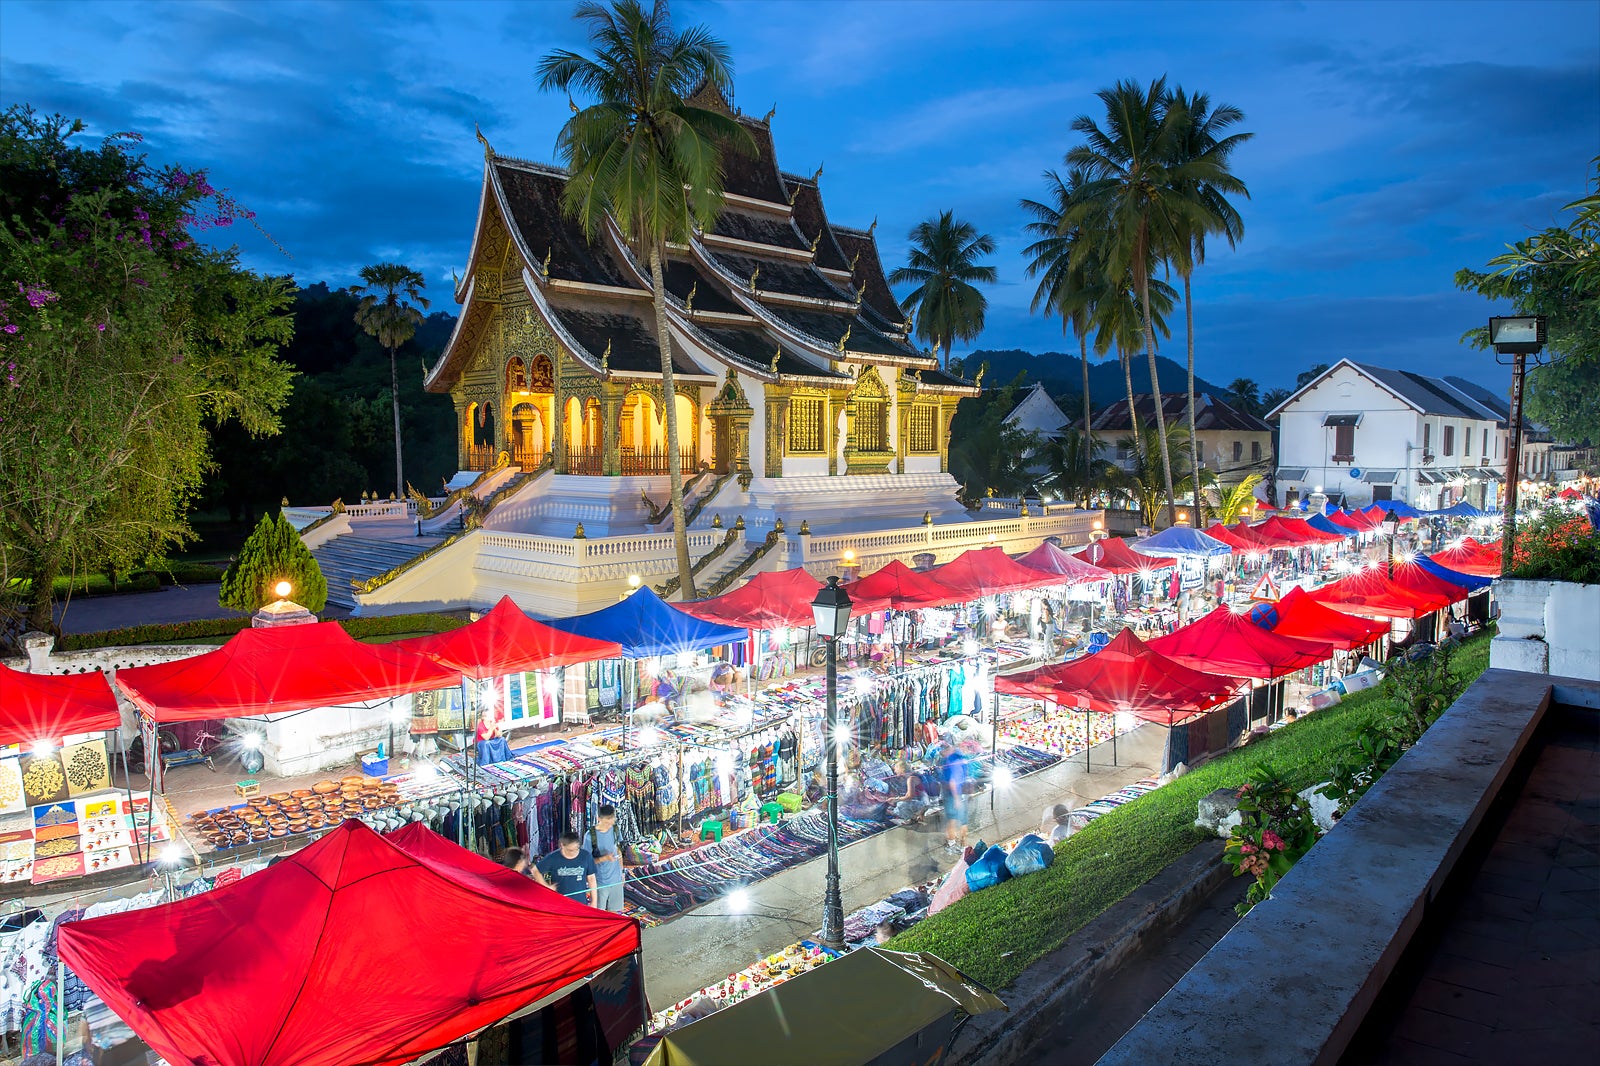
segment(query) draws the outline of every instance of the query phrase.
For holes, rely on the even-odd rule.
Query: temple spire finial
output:
[[[871,224],[866,232],[869,237],[872,236],[878,223],[878,218],[875,216]]]
[[[818,184],[825,168],[825,160],[813,174],[810,180],[813,185]]]
[[[763,118],[762,123],[770,127],[771,122],[776,113],[777,107],[775,102],[773,106]]]
[[[478,125],[475,122],[475,135],[477,139],[483,147],[485,162],[492,161],[495,154],[491,144]]]

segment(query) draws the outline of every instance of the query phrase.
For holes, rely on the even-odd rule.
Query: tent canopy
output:
[[[1403,500],[1392,499],[1384,501],[1377,501],[1364,510],[1364,514],[1375,522],[1382,522],[1389,511],[1393,511],[1398,519],[1402,522],[1419,520],[1423,513]]]
[[[1228,529],[1241,541],[1247,545],[1246,552],[1265,552],[1276,548],[1293,546],[1280,536],[1275,536],[1268,532],[1263,532],[1260,527],[1250,525],[1247,521],[1241,520]]]
[[[1327,517],[1331,523],[1359,533],[1371,532],[1377,528],[1377,523],[1360,511],[1351,512],[1335,509],[1328,512]]]
[[[370,701],[459,684],[460,671],[392,645],[368,645],[354,640],[336,621],[279,627],[242,630],[217,650],[174,661],[118,670],[116,685],[149,716],[160,722],[200,720],[284,712]]]
[[[1306,520],[1308,527],[1343,538],[1347,538],[1357,532],[1354,528],[1339,525],[1325,514],[1314,514]]]
[[[48,675],[18,671],[0,664],[0,745],[21,744],[116,728],[122,723],[116,699],[103,674],[97,671],[82,674]]]
[[[411,1061],[557,992],[640,948],[638,921],[581,905],[413,824],[387,838],[352,820],[276,865],[212,892],[173,903],[67,923],[60,928],[60,954],[69,967],[156,1051],[176,1066],[385,1066]]]
[[[1162,655],[1125,628],[1102,649],[1079,659],[1000,677],[996,681],[997,692],[1056,700],[1064,705],[1102,712],[1128,712],[1146,720],[1169,726],[1232,699],[1241,683],[1238,678],[1197,670]]]
[[[747,1066],[750,1062],[806,1063],[818,1066],[855,1066],[871,1062],[956,1012],[975,1015],[1006,1009],[1000,1000],[930,953],[903,953],[870,947],[858,949],[815,969],[666,1034],[645,1061],[647,1066]],[[923,1046],[916,1061],[936,1061]]]
[[[852,613],[858,615],[886,609],[905,610],[942,606],[960,602],[960,598],[935,580],[931,574],[914,571],[898,560],[893,560],[885,566],[862,578],[844,586],[854,605]]]
[[[1331,532],[1314,527],[1309,521],[1301,519],[1288,519],[1275,515],[1262,522],[1258,528],[1264,532],[1269,531],[1287,539],[1290,543],[1309,544],[1329,543],[1344,540],[1344,532]]]
[[[1498,547],[1489,547],[1467,537],[1459,546],[1431,553],[1430,557],[1434,563],[1461,573],[1482,577],[1495,577],[1501,574],[1501,557]]]
[[[555,628],[578,635],[618,643],[623,657],[639,659],[690,652],[749,639],[747,630],[697,618],[665,602],[649,587],[641,587],[620,602],[585,615],[551,620],[549,624]]]
[[[1173,525],[1151,536],[1130,544],[1133,551],[1150,556],[1165,556],[1190,555],[1209,557],[1231,554],[1233,546],[1202,531],[1183,525]]]
[[[1218,672],[1235,676],[1268,679],[1280,678],[1331,657],[1327,644],[1264,631],[1245,615],[1223,606],[1172,633],[1149,641],[1149,647],[1195,670]]]
[[[1133,551],[1124,539],[1107,537],[1090,544],[1083,549],[1073,554],[1075,558],[1115,574],[1147,573],[1155,570],[1176,567],[1176,560],[1169,557],[1147,556]]]
[[[1068,584],[1071,579],[1063,575],[1046,573],[1026,567],[1013,559],[999,547],[988,547],[980,549],[969,549],[952,561],[937,568],[930,576],[956,598],[953,602],[965,602],[1047,586]]]
[[[1448,605],[1466,599],[1469,591],[1466,587],[1453,583],[1413,561],[1396,563],[1394,567],[1394,582],[1410,591],[1443,599]]]
[[[1292,589],[1274,604],[1270,616],[1274,622],[1268,628],[1272,633],[1301,639],[1319,641],[1344,650],[1352,650],[1369,644],[1389,632],[1388,622],[1377,622],[1335,610],[1315,600],[1301,588]]]
[[[1462,500],[1447,508],[1434,510],[1426,513],[1431,515],[1448,517],[1471,518],[1484,517],[1487,513]]]
[[[1030,569],[1067,576],[1073,584],[1103,581],[1115,575],[1103,569],[1087,563],[1049,541],[1044,541],[1036,548],[1020,557],[1017,561]]]
[[[811,605],[823,583],[800,567],[784,571],[758,573],[743,586],[718,597],[679,604],[679,609],[699,619],[757,630],[810,627],[815,623]]]
[[[1491,586],[1494,580],[1491,576],[1476,575],[1456,570],[1443,565],[1426,555],[1418,555],[1414,564],[1431,575],[1452,585],[1457,586],[1470,592]]]
[[[1447,605],[1450,601],[1441,597],[1418,592],[1389,580],[1382,566],[1373,565],[1308,593],[1312,599],[1332,608],[1348,613],[1391,618],[1420,618]]]
[[[1235,531],[1219,522],[1213,524],[1204,531],[1208,536],[1230,546],[1236,553],[1244,553],[1259,550],[1258,545],[1239,536]]]
[[[474,679],[497,677],[516,672],[529,671],[617,657],[621,653],[617,643],[580,636],[550,627],[529,617],[507,595],[474,623],[448,632],[392,642],[391,646],[426,656]]]

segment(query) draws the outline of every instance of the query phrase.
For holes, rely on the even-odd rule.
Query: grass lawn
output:
[[[1298,789],[1323,781],[1332,758],[1358,729],[1375,718],[1388,701],[1384,686],[1353,695],[1334,707],[1305,717],[1254,743],[1221,756],[1153,792],[1101,816],[1055,848],[1056,859],[1048,869],[970,895],[893,939],[887,946],[895,950],[930,951],[991,988],[1007,987],[1028,967],[1062,945],[1069,936],[1209,836],[1194,825],[1198,800],[1216,788],[1241,786],[1256,768],[1269,763]],[[1451,669],[1470,682],[1488,666],[1489,639],[1483,634],[1464,644],[1457,652]],[[1239,880],[1241,895],[1247,880]]]

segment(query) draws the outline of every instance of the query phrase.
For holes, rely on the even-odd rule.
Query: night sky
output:
[[[1457,337],[1490,313],[1481,299],[1453,291],[1452,274],[1557,218],[1560,206],[1580,196],[1600,145],[1600,2],[1249,4],[677,3],[676,20],[707,23],[733,50],[737,105],[758,117],[776,105],[774,131],[783,168],[808,175],[825,163],[822,190],[834,221],[864,227],[874,219],[890,266],[901,260],[906,230],[946,208],[997,237],[1000,277],[980,347],[1077,350],[1056,321],[1028,316],[1033,285],[1023,275],[1020,198],[1041,195],[1040,175],[1072,144],[1071,118],[1097,108],[1094,92],[1118,79],[1162,76],[1243,109],[1255,138],[1235,158],[1253,199],[1241,204],[1247,235],[1236,252],[1216,246],[1195,281],[1199,372],[1218,383],[1249,375],[1267,387],[1290,384],[1298,369],[1342,357],[1499,382],[1491,357],[1459,347]],[[210,168],[213,183],[231,190],[293,258],[246,228],[232,233],[254,268],[347,285],[362,264],[392,257],[423,270],[435,299],[449,307],[450,277],[467,255],[483,169],[475,122],[502,153],[549,161],[567,100],[537,92],[533,69],[549,48],[584,46],[566,3],[37,3],[0,1],[0,100],[86,119],[94,133],[138,129],[154,160]],[[1181,316],[1165,354],[1182,359]]]

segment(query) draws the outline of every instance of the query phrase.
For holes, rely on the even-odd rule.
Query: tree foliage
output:
[[[980,396],[962,398],[951,423],[949,453],[950,472],[963,487],[963,497],[973,503],[990,494],[1009,497],[1019,495],[1031,485],[1033,477],[1029,469],[1029,457],[1041,444],[1036,435],[1004,421],[1014,408],[1026,375],[1019,374],[1013,381],[1002,387],[985,390]]]
[[[700,26],[677,32],[672,26],[667,4],[657,3],[647,12],[637,0],[617,0],[612,9],[587,1],[578,5],[574,16],[588,31],[592,57],[560,48],[541,59],[538,67],[541,89],[588,95],[593,103],[575,111],[558,136],[557,152],[570,173],[562,194],[563,209],[592,240],[602,235],[609,217],[648,259],[664,395],[675,396],[674,371],[668,327],[663,261],[667,243],[688,244],[697,233],[711,230],[723,207],[723,151],[754,152],[754,140],[733,116],[688,102],[702,85],[726,93],[731,86],[731,59],[726,45]],[[680,584],[684,599],[694,599],[696,590],[688,547],[677,418],[665,420],[671,509]]]
[[[902,302],[915,316],[915,335],[942,350],[941,365],[948,367],[953,340],[973,340],[983,331],[988,301],[977,285],[997,282],[997,270],[992,266],[979,263],[980,257],[994,254],[996,245],[993,236],[979,233],[973,224],[954,218],[952,211],[944,211],[935,218],[918,223],[909,233],[911,244],[906,265],[893,271],[887,280],[894,285],[915,285]]]
[[[391,400],[394,442],[395,480],[394,492],[397,499],[405,495],[406,483],[403,470],[402,419],[396,350],[412,339],[423,322],[430,302],[421,294],[426,282],[420,273],[405,265],[391,262],[382,262],[364,267],[360,272],[362,284],[352,288],[352,294],[361,297],[355,315],[356,322],[388,352],[391,372]]]
[[[1562,209],[1572,215],[1565,225],[1551,226],[1508,247],[1507,251],[1489,261],[1490,272],[1462,269],[1455,276],[1457,287],[1497,301],[1510,301],[1518,315],[1543,315],[1547,318],[1549,363],[1529,372],[1525,411],[1529,418],[1548,427],[1558,438],[1571,441],[1600,441],[1600,159],[1596,159],[1590,179],[1596,190]],[[1489,346],[1486,326],[1468,331],[1463,339],[1481,348]]]
[[[56,575],[145,564],[191,537],[186,515],[209,463],[206,424],[232,422],[256,437],[276,433],[293,372],[276,354],[292,333],[288,279],[262,277],[240,267],[236,253],[203,247],[194,234],[251,217],[209,183],[206,172],[148,165],[133,135],[116,135],[89,147],[75,140],[83,125],[16,106],[0,115],[0,361],[0,545],[7,571],[7,617],[39,629],[52,628],[52,587]]]
[[[219,591],[220,605],[251,613],[279,598],[274,587],[283,580],[291,584],[290,598],[313,612],[321,611],[327,600],[327,584],[318,563],[297,532],[280,511],[265,513],[223,576]]]

